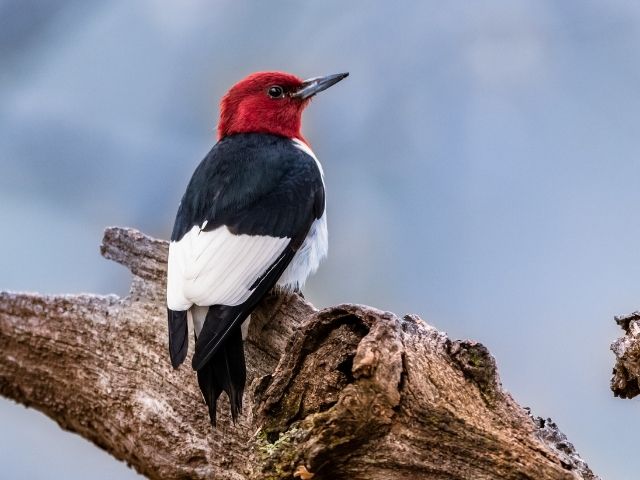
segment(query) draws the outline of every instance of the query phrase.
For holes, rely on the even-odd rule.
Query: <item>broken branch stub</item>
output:
[[[611,389],[616,397],[626,398],[628,399],[633,398],[640,393],[640,312],[634,312],[630,314],[615,317],[616,323],[622,328],[625,333],[610,346],[616,358],[616,360],[613,370],[613,376],[611,382]]]

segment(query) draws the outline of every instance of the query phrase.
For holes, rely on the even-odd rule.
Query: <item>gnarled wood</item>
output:
[[[615,317],[615,321],[623,330],[625,334],[614,342],[611,347],[616,359],[611,382],[611,388],[615,396],[623,398],[632,398],[636,396],[640,393],[640,312],[633,312],[631,314]]]
[[[175,372],[168,361],[164,303],[167,244],[131,229],[111,228],[106,231],[101,250],[104,256],[128,266],[134,276],[128,297],[85,295],[48,296],[20,293],[0,292],[0,394],[42,411],[66,429],[77,432],[150,478],[285,479],[340,479],[445,479],[596,479],[552,421],[533,418],[502,390],[493,358],[482,344],[451,340],[415,316],[401,317],[366,306],[344,305],[318,311],[297,294],[270,294],[253,314],[246,346],[249,379],[244,414],[237,425],[231,425],[226,401],[220,402],[218,429],[212,430],[192,371],[184,366]]]

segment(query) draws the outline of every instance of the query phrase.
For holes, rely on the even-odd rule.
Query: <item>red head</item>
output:
[[[291,74],[280,72],[258,72],[250,75],[233,86],[222,99],[218,129],[218,139],[237,133],[269,133],[286,137],[303,139],[300,131],[302,113],[312,96],[345,78],[349,74],[340,74],[316,78],[304,81]]]

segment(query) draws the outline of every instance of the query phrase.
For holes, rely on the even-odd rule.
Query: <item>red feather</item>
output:
[[[267,93],[270,87],[277,85],[290,90],[294,90],[302,86],[303,81],[294,75],[282,72],[258,72],[250,75],[233,86],[221,100],[220,111],[220,120],[218,126],[218,139],[237,133],[268,133],[291,138],[297,138],[304,141],[300,131],[302,112],[308,103],[310,99],[303,100],[286,96],[275,99],[270,97]]]

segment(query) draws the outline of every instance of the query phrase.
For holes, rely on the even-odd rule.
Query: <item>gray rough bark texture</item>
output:
[[[616,358],[611,383],[611,388],[615,396],[623,398],[632,398],[640,394],[640,312],[636,311],[630,314],[615,317],[615,321],[624,330],[624,335],[618,339],[610,346]]]
[[[225,398],[220,402],[218,429],[212,429],[193,372],[186,366],[174,371],[168,360],[164,298],[167,244],[131,229],[108,228],[101,249],[103,255],[128,267],[134,275],[129,296],[52,295],[0,292],[0,394],[45,413],[63,428],[78,433],[150,478],[155,479],[396,479],[595,479],[593,475],[552,421],[533,417],[502,389],[494,360],[485,347],[471,341],[453,341],[414,315],[402,317],[362,305],[342,305],[318,311],[298,294],[270,294],[254,312],[246,345],[249,375],[244,414],[236,426],[231,423]]]

